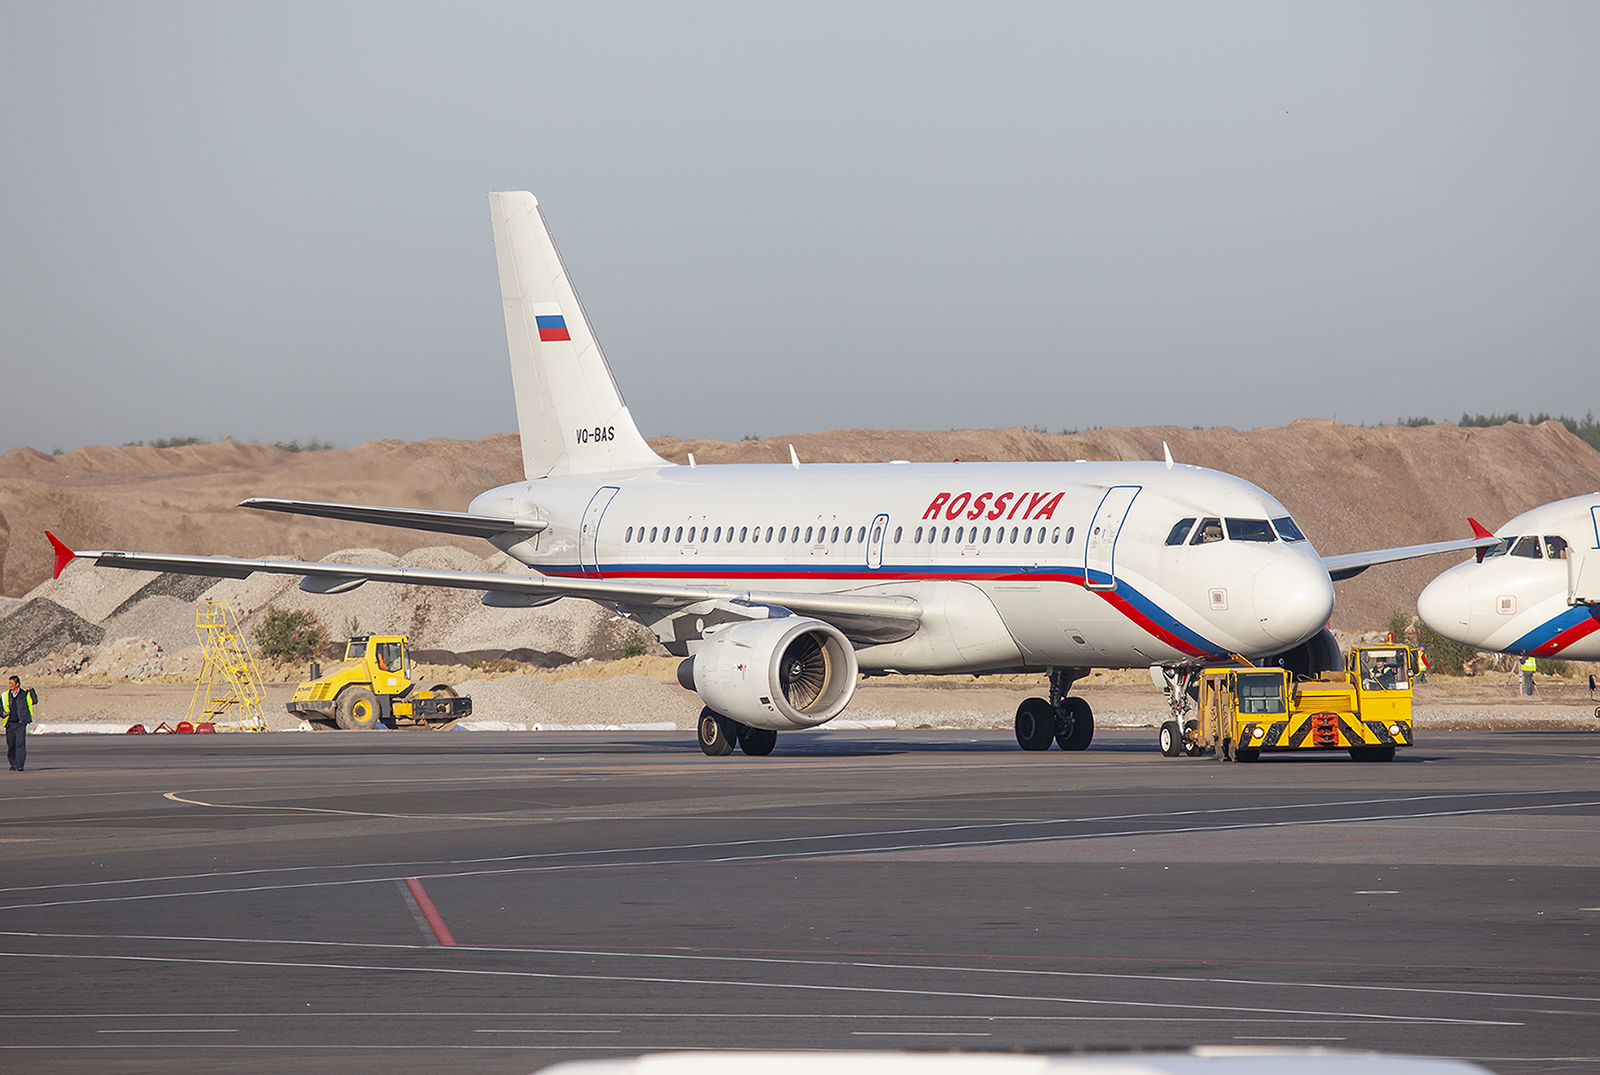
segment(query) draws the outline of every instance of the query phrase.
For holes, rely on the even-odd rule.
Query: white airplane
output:
[[[1559,657],[1575,660],[1600,660],[1600,492],[1550,503],[1516,516],[1499,528],[1497,542],[1473,560],[1448,569],[1430,583],[1418,597],[1418,612],[1424,623],[1441,636],[1483,650],[1538,657]]]
[[[1196,668],[1237,654],[1314,672],[1343,666],[1327,623],[1334,601],[1332,582],[1376,564],[1478,546],[1471,540],[1321,558],[1278,500],[1249,482],[1214,470],[1165,462],[802,464],[791,448],[789,465],[672,465],[649,448],[623,402],[533,195],[518,191],[490,196],[526,480],[479,494],[465,513],[255,498],[246,507],[484,537],[534,571],[521,575],[107,551],[74,552],[55,538],[56,574],[76,556],[106,567],[237,577],[260,571],[301,575],[305,591],[337,594],[371,581],[478,589],[489,606],[526,609],[572,595],[606,603],[649,627],[681,663],[678,678],[706,702],[697,731],[705,754],[770,753],[778,731],[818,727],[846,710],[861,674],[1048,671],[1051,697],[1023,700],[1014,727],[1024,749],[1085,749],[1093,737],[1092,709],[1069,688],[1093,668],[1160,667],[1175,707]]]

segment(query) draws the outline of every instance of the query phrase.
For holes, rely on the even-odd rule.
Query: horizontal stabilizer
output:
[[[387,507],[265,498],[250,498],[240,502],[242,507],[451,534],[489,538],[505,533],[536,534],[546,529],[548,524],[539,520],[520,520],[468,513],[421,509]]]

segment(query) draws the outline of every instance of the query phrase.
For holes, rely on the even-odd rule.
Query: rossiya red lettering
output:
[[[946,509],[945,516],[946,520],[956,520],[966,508],[971,499],[971,492],[962,492],[953,498]]]
[[[1035,508],[1039,506],[1044,499],[1050,495],[1047,491],[1042,493],[1032,494],[1028,509],[1023,513],[1023,519],[1028,520],[1032,518],[1032,514]]]
[[[1007,492],[999,495],[994,502],[994,506],[987,516],[988,520],[995,520],[1000,518],[1004,514],[1007,502],[1015,495],[1011,492]]]
[[[1014,518],[1018,509],[1022,506],[1024,499],[1028,494],[1019,494],[1016,502],[1012,507],[1011,511],[1006,517],[1008,521]]]
[[[949,501],[951,493],[939,493],[931,503],[922,517],[925,520],[933,518],[937,519],[940,509]]]
[[[1057,492],[1033,517],[1033,521],[1040,521],[1049,519],[1053,519],[1053,515],[1054,511],[1064,497],[1064,493]]]
[[[977,497],[973,502],[972,510],[969,511],[966,516],[970,520],[975,520],[981,517],[984,513],[987,507],[987,503],[993,496],[993,492],[984,492]]]

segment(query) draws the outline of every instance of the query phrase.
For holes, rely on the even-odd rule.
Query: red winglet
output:
[[[65,566],[76,557],[76,553],[67,546],[51,532],[46,530],[46,534],[55,550],[55,562],[53,578],[58,579]]]
[[[1469,517],[1468,521],[1474,532],[1476,538],[1494,537],[1493,533],[1479,523],[1476,519]],[[1476,561],[1481,564],[1485,558],[1488,548],[1481,547],[1476,550]]]

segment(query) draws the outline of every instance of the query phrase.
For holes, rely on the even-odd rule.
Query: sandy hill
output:
[[[699,463],[787,462],[790,443],[804,461],[1160,459],[1164,440],[1177,460],[1235,473],[1267,489],[1284,502],[1321,552],[1328,554],[1468,536],[1467,515],[1493,527],[1537,504],[1600,489],[1600,454],[1553,421],[1538,426],[1367,428],[1309,419],[1257,430],[1112,427],[1070,435],[1042,434],[1023,429],[934,431],[841,430],[734,443],[661,438],[651,442],[665,457],[682,462],[692,451]],[[449,543],[480,558],[494,551],[483,541],[236,509],[241,498],[260,495],[462,510],[478,491],[521,478],[518,437],[503,433],[476,441],[371,442],[358,448],[296,454],[265,446],[224,443],[171,449],[95,447],[52,457],[27,448],[0,455],[0,593],[15,598],[27,594],[50,576],[51,554],[41,532],[48,527],[77,546],[312,559],[361,546],[396,556]],[[1451,561],[1443,557],[1373,570],[1339,585],[1334,625],[1352,630],[1381,625],[1395,608],[1413,608],[1417,592]]]

